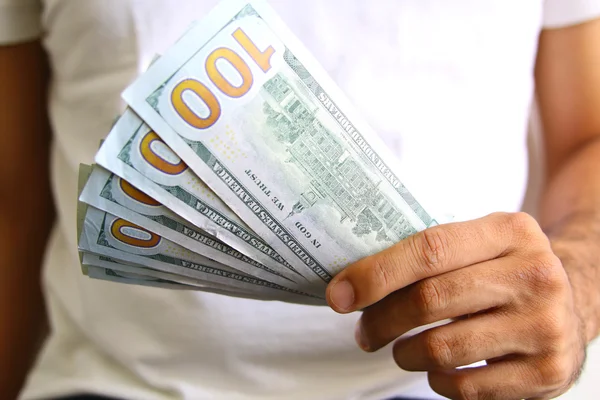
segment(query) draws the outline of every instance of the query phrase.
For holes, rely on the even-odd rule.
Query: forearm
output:
[[[571,281],[577,307],[585,326],[585,333],[588,343],[600,334],[600,138],[589,143],[574,154],[549,180],[541,204],[540,223],[550,238],[554,252],[560,257]]]
[[[53,220],[53,208],[48,174],[50,131],[46,110],[46,94],[48,83],[48,72],[45,58],[39,42],[9,47],[0,47],[0,99],[10,99],[0,102],[0,129],[2,136],[0,147],[0,225],[0,398],[5,399],[15,398],[38,349],[45,330],[44,306],[40,286],[40,268],[48,236]]]
[[[44,205],[40,204],[38,210],[33,210],[24,204],[20,212],[13,210],[13,215],[3,216],[0,226],[0,266],[0,332],[0,398],[15,398],[18,393],[39,349],[41,343],[47,332],[44,303],[41,288],[40,267],[51,223],[51,202]]]

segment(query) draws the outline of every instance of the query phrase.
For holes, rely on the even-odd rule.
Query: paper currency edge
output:
[[[87,210],[87,204],[79,200],[79,198],[92,172],[92,167],[86,164],[80,163],[79,168],[78,180],[77,197],[77,216],[76,221],[77,225],[76,229],[77,235],[76,242],[78,242],[82,232],[83,224]],[[83,265],[83,252],[79,251],[78,254],[80,262],[81,269],[83,274],[87,276],[88,274],[87,266]]]

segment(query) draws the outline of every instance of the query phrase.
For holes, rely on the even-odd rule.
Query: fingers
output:
[[[415,328],[448,319],[456,318],[501,306],[510,302],[512,297],[510,289],[494,275],[499,267],[500,260],[495,260],[478,264],[471,267],[454,271],[421,281],[393,293],[382,300],[366,309],[358,323],[356,336],[359,346],[366,351],[376,351],[405,333]]]
[[[327,299],[331,307],[338,312],[345,313],[364,308],[382,299],[391,293],[417,281],[505,255],[530,237],[538,238],[530,232],[541,231],[533,218],[521,213],[515,214],[493,214],[477,220],[437,226],[418,233],[377,254],[363,259],[348,267],[337,275],[327,288]]]
[[[488,399],[507,400],[537,398],[535,399],[550,399],[556,397],[572,384],[574,378],[569,374],[542,359],[532,362],[524,358],[515,357],[515,358],[481,367],[456,370],[429,372],[428,377],[430,386],[436,393],[451,399]]]
[[[535,344],[526,342],[517,329],[512,329],[514,324],[507,323],[508,316],[499,313],[478,315],[471,318],[453,322],[449,324],[431,329],[411,337],[399,340],[394,345],[393,351],[395,360],[399,367],[408,371],[430,371],[444,369],[451,369],[472,364],[481,361],[512,355],[528,355],[536,348]]]

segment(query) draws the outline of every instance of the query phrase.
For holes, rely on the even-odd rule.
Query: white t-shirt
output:
[[[59,217],[51,238],[43,276],[52,331],[22,394],[24,400],[78,393],[95,393],[133,399],[381,399],[393,395],[434,397],[423,374],[403,372],[394,365],[389,347],[371,355],[361,352],[353,340],[353,328],[359,314],[339,316],[330,309],[234,299],[215,295],[128,286],[90,280],[81,274],[77,254],[75,227],[77,170],[79,162],[92,163],[98,144],[124,106],[119,93],[181,34],[191,20],[201,18],[217,0],[0,0],[0,43],[12,43],[42,36],[52,64],[53,76],[49,106],[53,127],[52,176]],[[270,2],[399,157],[405,184],[430,206],[453,214],[457,220],[471,219],[495,211],[514,211],[520,209],[527,178],[526,130],[533,90],[532,75],[539,29],[576,23],[600,15],[600,0],[302,0],[272,0]]]

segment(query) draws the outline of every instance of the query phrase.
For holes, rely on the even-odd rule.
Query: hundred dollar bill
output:
[[[225,286],[218,285],[155,270],[141,266],[122,262],[108,257],[85,253],[83,257],[82,265],[88,270],[91,268],[97,269],[91,274],[96,276],[99,273],[103,276],[123,278],[134,281],[128,283],[141,284],[138,282],[156,282],[160,283],[161,287],[178,289],[199,291],[247,299],[272,301],[275,300],[305,304],[306,302],[304,296],[286,295],[278,297],[268,297],[261,293],[255,294],[249,291],[243,291]],[[98,271],[98,268],[105,269],[106,271]],[[91,277],[89,271],[86,275]],[[162,285],[165,282],[168,286]],[[312,301],[308,304],[314,304]]]
[[[186,220],[242,253],[291,280],[304,279],[279,254],[254,232],[217,197],[160,139],[132,110],[127,109],[112,129],[96,156],[96,162],[116,175],[124,179]]]
[[[282,274],[265,266],[215,238],[176,215],[161,204],[136,188],[125,180],[97,166],[93,170],[79,199],[101,210],[122,218],[206,257],[256,277],[286,286],[294,286],[290,278],[304,279],[298,275],[284,268]]]
[[[170,281],[151,277],[128,273],[116,270],[94,266],[86,266],[85,270],[86,274],[89,278],[113,282],[161,288],[167,289],[186,290],[193,290],[194,287]]]
[[[385,145],[358,115],[325,72],[265,2],[252,0],[228,0],[220,3],[201,23],[196,25],[125,91],[122,96],[134,110],[221,199],[295,268],[315,284],[324,284],[349,263],[381,250],[406,237],[437,223],[400,181],[397,163]]]
[[[142,266],[105,256],[88,253],[83,253],[82,265],[86,267],[93,266],[112,270],[130,274],[134,274],[154,279],[158,279],[172,282],[188,286],[192,288],[203,289],[225,290],[234,291],[241,294],[243,291],[234,289],[228,286],[204,281],[161,271]],[[249,294],[251,292],[244,292]]]
[[[285,294],[306,296],[309,303],[324,304],[322,298],[251,276],[192,252],[137,225],[123,219],[89,206],[87,212],[79,242],[79,249],[85,252],[101,255],[165,272],[233,288],[243,291],[250,291],[254,293],[262,293],[268,296],[277,297]]]

